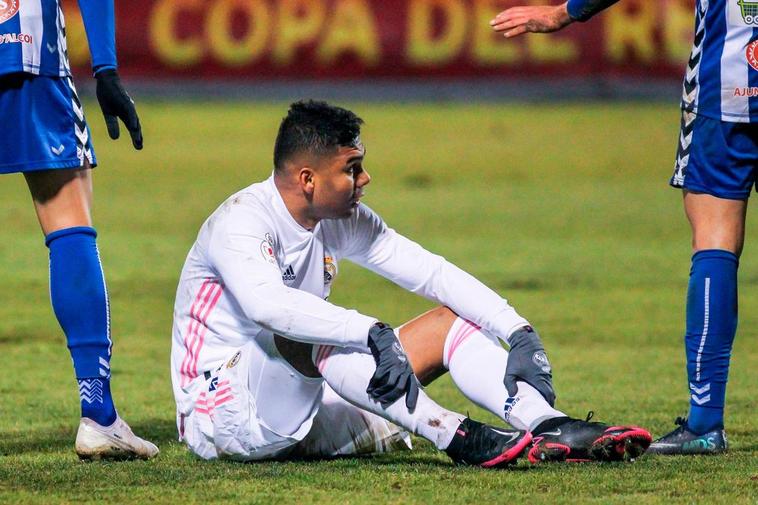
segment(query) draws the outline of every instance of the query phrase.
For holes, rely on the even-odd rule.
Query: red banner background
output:
[[[583,25],[571,26],[559,33],[507,40],[491,31],[488,22],[499,11],[525,1],[491,0],[116,0],[118,53],[121,74],[132,77],[204,79],[208,78],[253,79],[359,79],[517,77],[645,76],[680,79],[690,47],[693,24],[693,0],[625,0]],[[72,65],[85,72],[90,65],[82,23],[73,0],[64,0]]]

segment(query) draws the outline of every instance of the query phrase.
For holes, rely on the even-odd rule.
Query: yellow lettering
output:
[[[615,62],[620,62],[628,58],[627,51],[631,50],[642,62],[649,63],[654,59],[656,51],[654,37],[654,31],[656,24],[656,8],[657,2],[651,2],[640,0],[629,0],[605,12],[606,52],[609,58]]]
[[[322,43],[317,49],[317,59],[324,64],[333,63],[339,55],[348,52],[355,54],[365,65],[370,66],[377,64],[380,58],[380,44],[373,13],[366,0],[337,0],[328,26],[328,30]]]
[[[692,8],[688,1],[677,0],[667,0],[661,8],[666,15],[663,25],[663,39],[666,57],[669,62],[675,64],[681,64],[687,61],[692,42],[693,33]]]
[[[324,23],[326,9],[323,0],[279,0],[278,5],[278,24],[271,56],[274,62],[280,65],[286,65],[292,62],[297,48],[315,40],[319,33]]]
[[[444,64],[459,54],[465,44],[468,20],[465,4],[460,0],[410,0],[408,12],[408,45],[407,54],[411,63],[426,65],[439,65]],[[441,33],[435,35],[435,10],[443,15],[445,21]]]
[[[501,0],[475,0],[474,6],[473,35],[473,45],[472,50],[474,59],[479,63],[486,65],[500,65],[515,62],[519,57],[519,46],[513,41],[507,40],[501,35],[494,32],[489,25],[489,21],[497,14],[506,8]]]
[[[149,28],[150,44],[158,59],[170,66],[178,67],[196,64],[201,58],[203,54],[202,40],[198,36],[179,40],[175,33],[177,17],[182,10],[201,10],[204,3],[200,0],[157,0],[149,16]]]
[[[269,31],[271,24],[271,16],[264,0],[217,0],[211,3],[211,8],[206,24],[206,31],[210,49],[213,55],[226,65],[233,66],[243,66],[252,62],[259,58],[265,49],[269,36]],[[247,17],[248,29],[244,36],[238,39],[234,38],[231,33],[231,21],[240,11]]]

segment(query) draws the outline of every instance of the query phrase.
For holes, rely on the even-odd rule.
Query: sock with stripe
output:
[[[727,378],[732,346],[736,332],[738,316],[737,281],[738,259],[731,251],[713,249],[699,251],[693,255],[687,296],[685,341],[690,398],[690,408],[687,425],[690,430],[698,435],[712,430],[723,428],[723,418]]]
[[[502,346],[497,338],[481,331],[479,327],[469,321],[458,317],[451,327],[446,338],[443,354],[443,364],[448,369],[455,384],[467,398],[483,408],[491,412],[518,429],[531,430],[544,420],[566,415],[551,407],[538,391],[525,382],[517,382],[518,390],[516,397],[509,397],[504,381],[508,353]]]
[[[370,397],[366,391],[368,384],[376,369],[375,361],[371,354],[359,352],[353,349],[328,346],[314,346],[313,361],[328,384],[338,395],[352,404],[364,410],[375,414],[403,428],[432,442],[438,449],[443,450],[447,448],[465,416],[445,409],[428,397],[424,391],[420,389],[415,410],[411,413],[406,406],[404,396],[385,408]]]
[[[90,227],[71,227],[48,234],[45,241],[50,253],[50,296],[55,315],[65,334],[79,387],[82,417],[87,417],[104,426],[112,425],[117,416],[110,391],[110,360],[111,350],[109,308],[106,286],[96,243],[96,231]]]

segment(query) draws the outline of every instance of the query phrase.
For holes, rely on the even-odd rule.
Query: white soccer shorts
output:
[[[328,457],[378,453],[409,449],[411,445],[409,434],[380,417],[360,409],[342,399],[320,378],[307,378],[295,371],[276,351],[271,338],[267,343],[264,338],[263,346],[253,343],[245,345],[207,378],[200,376],[194,380],[200,382],[193,412],[178,421],[183,428],[183,439],[193,453],[205,459],[220,458],[247,461],[285,458],[289,456],[306,457]],[[292,426],[292,420],[296,420],[296,426]]]

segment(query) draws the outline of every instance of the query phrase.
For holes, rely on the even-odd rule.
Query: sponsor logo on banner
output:
[[[19,0],[0,0],[0,25],[6,21],[14,16],[18,12],[19,8]]]
[[[739,7],[739,12],[742,19],[746,24],[751,25],[758,25],[758,1],[754,0],[737,0],[737,4]]]

